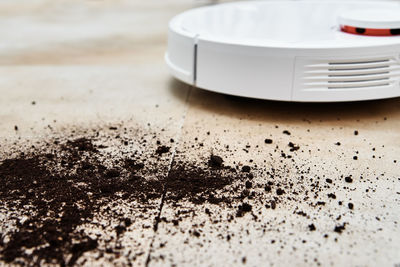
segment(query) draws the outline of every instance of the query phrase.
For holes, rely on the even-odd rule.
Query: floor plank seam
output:
[[[167,184],[171,169],[172,169],[177,149],[178,146],[182,135],[182,132],[184,124],[189,107],[189,99],[193,88],[192,85],[189,89],[185,98],[185,109],[183,113],[179,127],[179,130],[176,139],[176,144],[173,151],[172,150],[171,160],[169,164],[166,177],[167,177],[166,181],[164,184],[163,192],[161,198],[160,206],[159,207],[159,211],[155,219],[154,226],[153,224],[154,233],[149,247],[149,251],[148,251],[146,260],[145,265],[147,267],[149,266],[151,259],[151,253],[156,235],[157,235],[158,225],[160,221],[162,211],[164,204],[165,197],[167,192],[166,188],[167,188],[166,184]]]

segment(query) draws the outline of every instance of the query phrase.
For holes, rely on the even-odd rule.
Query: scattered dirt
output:
[[[173,166],[166,180],[166,190],[169,194],[168,197],[175,202],[184,199],[196,204],[201,204],[205,203],[218,204],[222,202],[229,203],[233,200],[217,194],[228,185],[230,185],[236,181],[244,179],[229,169],[217,170],[213,168],[207,168],[201,167],[188,163],[176,163],[178,164]]]
[[[340,175],[325,177],[324,172],[314,171],[302,161],[299,165],[295,160],[298,153],[305,153],[307,145],[299,146],[292,142],[282,144],[280,149],[277,144],[274,153],[279,156],[274,159],[271,155],[264,155],[265,166],[260,166],[251,158],[243,162],[234,161],[229,157],[243,148],[232,149],[230,144],[223,145],[227,151],[212,149],[219,154],[208,152],[198,160],[188,160],[187,151],[174,150],[164,144],[177,142],[170,137],[166,138],[153,134],[124,135],[124,126],[110,126],[100,129],[93,129],[50,137],[37,142],[26,140],[24,147],[18,143],[10,144],[15,148],[8,152],[4,149],[0,162],[0,209],[9,216],[6,228],[0,221],[3,231],[0,241],[0,262],[8,264],[33,265],[54,264],[65,266],[80,265],[87,255],[94,252],[96,259],[106,257],[109,262],[129,256],[126,262],[133,262],[136,256],[144,253],[132,250],[122,253],[124,244],[121,240],[135,227],[157,231],[159,224],[166,223],[179,229],[183,220],[203,210],[211,224],[226,223],[247,219],[258,223],[272,216],[281,208],[293,209],[293,216],[303,218],[303,229],[308,229],[307,233],[321,231],[328,228],[320,225],[317,218],[309,212],[301,209],[303,204],[319,213],[328,207],[338,206],[337,214],[328,214],[332,224],[328,227],[336,235],[344,232],[349,224],[343,221],[344,212],[339,209],[347,203],[347,213],[356,213],[350,199],[341,199],[341,194],[336,195],[336,190],[344,187],[343,178],[346,183],[353,183],[354,174]],[[192,238],[201,239],[205,234],[200,228],[204,225],[193,224],[188,230]],[[171,217],[163,217],[157,210],[167,204],[177,212]],[[149,216],[154,225],[136,225],[135,216],[141,217]],[[188,147],[201,147],[200,138],[196,138]],[[213,207],[226,212],[224,216],[215,214]],[[100,229],[101,234],[92,234],[91,228]],[[257,149],[257,146],[246,145],[246,149]],[[234,236],[222,236],[228,242]],[[329,238],[328,233],[321,233],[322,238]],[[266,144],[273,143],[272,139],[265,139]],[[119,211],[122,206],[130,212]],[[174,157],[171,162],[166,153]],[[275,244],[278,240],[272,239],[270,243]],[[291,135],[287,130],[284,134]]]
[[[217,205],[221,203],[231,203],[233,199],[217,194],[227,186],[245,179],[232,168],[223,168],[223,158],[212,154],[207,164],[196,164],[188,162],[174,162],[168,176],[151,178],[158,171],[157,157],[147,166],[142,162],[149,161],[152,157],[138,158],[133,155],[113,157],[102,151],[110,148],[109,144],[101,143],[102,139],[95,136],[86,137],[72,138],[44,142],[43,146],[34,146],[29,151],[4,159],[0,163],[0,198],[3,203],[7,203],[7,210],[22,210],[25,216],[16,220],[16,229],[6,234],[7,241],[2,237],[0,244],[1,260],[6,263],[29,262],[37,266],[44,263],[72,266],[86,251],[99,250],[99,240],[78,229],[82,226],[91,223],[100,212],[109,204],[120,200],[141,205],[146,205],[153,200],[159,199],[166,193],[170,201],[178,202],[184,200],[199,205],[206,203]],[[114,228],[118,236],[121,236],[131,224],[131,220],[121,216],[118,220],[122,222]],[[170,148],[160,144],[156,151],[157,155],[169,152]],[[242,213],[250,212],[249,205],[243,204]],[[117,131],[116,127],[108,127],[112,131]],[[125,146],[126,140],[120,143]],[[119,150],[117,146],[112,148]]]
[[[7,264],[22,258],[39,265],[42,261],[64,265],[73,265],[83,253],[97,248],[97,240],[93,239],[82,232],[76,231],[79,226],[92,221],[94,215],[99,212],[104,203],[120,198],[127,200],[143,202],[159,197],[162,190],[162,185],[160,181],[147,180],[143,177],[131,173],[129,168],[118,165],[108,168],[101,156],[97,147],[91,138],[79,138],[65,141],[51,147],[51,152],[40,150],[3,160],[0,166],[0,180],[3,185],[0,189],[0,200],[7,202],[9,210],[22,210],[28,215],[27,219],[17,221],[17,230],[9,234],[9,242],[4,242],[1,251],[2,258]],[[31,249],[32,253],[27,253],[27,249]]]
[[[327,195],[329,198],[336,199],[336,195],[333,193],[330,193]]]
[[[289,142],[288,145],[290,148],[290,152],[296,151],[300,149],[300,147],[299,146],[294,144],[295,143]]]
[[[236,215],[238,217],[243,217],[245,213],[250,212],[252,210],[252,206],[251,205],[247,203],[243,203],[238,206],[238,209]]]

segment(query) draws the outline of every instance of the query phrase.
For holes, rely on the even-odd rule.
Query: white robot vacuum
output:
[[[352,101],[388,98],[400,96],[400,1],[289,1],[254,1],[238,2],[202,7],[187,11],[174,17],[169,24],[168,50],[164,58],[173,76],[182,81],[197,87],[220,93],[253,98],[288,101],[317,102]]]

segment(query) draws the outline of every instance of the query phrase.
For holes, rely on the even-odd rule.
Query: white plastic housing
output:
[[[386,98],[400,96],[400,36],[381,37],[363,36],[341,32],[338,21],[340,15],[355,9],[384,9],[391,10],[400,8],[400,2],[330,1],[247,1],[203,7],[187,11],[173,18],[169,25],[168,49],[165,58],[173,76],[189,84],[216,92],[247,97],[275,100],[314,102],[351,101]]]
[[[341,25],[346,25],[355,27],[377,29],[400,29],[400,8],[396,8],[390,9],[386,8],[380,9],[374,8],[376,9],[362,9],[350,10],[342,14],[338,18],[338,20]]]

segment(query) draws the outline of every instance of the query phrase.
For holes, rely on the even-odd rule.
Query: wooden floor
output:
[[[22,1],[5,0],[0,2],[0,138],[3,150],[15,141],[35,142],[72,129],[100,127],[115,124],[156,132],[160,140],[174,139],[169,156],[164,159],[168,174],[170,164],[177,158],[193,161],[203,161],[211,154],[217,154],[223,158],[225,164],[233,166],[249,165],[254,171],[253,185],[263,185],[254,189],[261,194],[245,200],[253,206],[251,211],[240,217],[233,216],[239,203],[233,203],[233,207],[208,203],[198,205],[183,200],[177,203],[166,194],[146,208],[139,207],[132,215],[135,219],[121,241],[125,248],[135,251],[134,256],[122,253],[118,259],[97,258],[97,251],[84,253],[77,264],[153,266],[175,265],[180,266],[206,265],[215,266],[247,265],[252,266],[274,265],[279,266],[308,265],[363,266],[398,266],[400,262],[400,98],[394,99],[352,103],[318,104],[272,102],[226,96],[190,87],[174,79],[170,76],[163,60],[166,44],[167,23],[172,16],[186,9],[207,3],[204,1],[176,0],[86,1],[70,0],[52,1],[48,0]],[[273,183],[286,185],[286,195],[273,210],[270,206],[271,195],[263,194],[264,186],[271,178],[268,170],[282,173]],[[4,235],[11,227],[7,210],[1,209],[0,230]],[[290,142],[300,148],[290,151]],[[180,221],[178,226],[171,223],[178,216]],[[336,226],[345,226],[343,231],[335,231]],[[265,139],[273,139],[272,145],[265,144]],[[344,181],[347,176],[352,176],[352,183]]]

